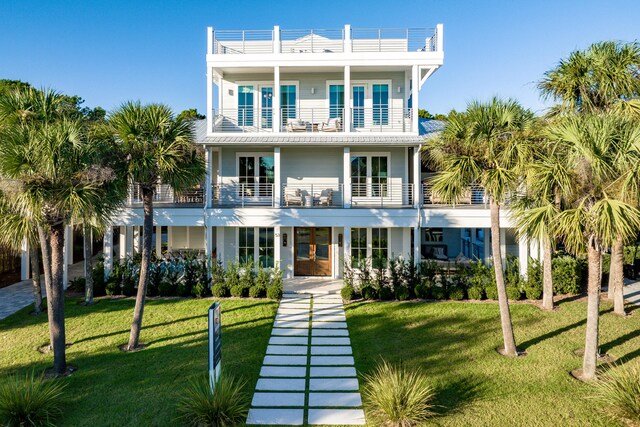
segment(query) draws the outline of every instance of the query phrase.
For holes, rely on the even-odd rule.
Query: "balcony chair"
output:
[[[295,205],[298,206],[302,206],[303,202],[303,198],[300,190],[301,189],[287,186],[284,191],[284,198],[285,206]]]
[[[287,132],[306,132],[307,130],[307,122],[304,121],[300,119],[289,119],[286,125]]]
[[[321,191],[320,193],[314,194],[314,200],[317,205],[322,206],[332,206],[332,203],[333,189],[328,188]]]
[[[325,122],[321,123],[319,127],[319,130],[323,132],[337,132],[342,131],[342,120],[339,118],[330,118]]]

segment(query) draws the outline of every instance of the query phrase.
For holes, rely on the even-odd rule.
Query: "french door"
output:
[[[297,276],[331,276],[331,228],[327,227],[295,227],[294,247],[295,251],[294,274]]]
[[[272,188],[274,181],[274,156],[238,156],[238,178],[240,186],[239,191],[241,196],[248,197],[271,197],[273,192]]]
[[[273,87],[262,86],[260,89],[261,101],[260,124],[260,129],[272,129],[273,125],[273,112],[272,105],[273,91]]]
[[[352,127],[355,129],[363,129],[365,126],[365,93],[366,87],[363,85],[352,85],[352,100],[353,104],[352,113]]]
[[[352,197],[386,197],[388,194],[388,156],[377,156],[355,155],[351,157],[351,175]]]

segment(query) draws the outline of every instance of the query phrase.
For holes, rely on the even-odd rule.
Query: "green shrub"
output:
[[[184,281],[180,281],[182,282],[179,282],[176,288],[176,292],[177,296],[184,297],[190,296],[192,288],[190,287],[189,282]]]
[[[433,299],[438,300],[443,300],[447,299],[447,293],[446,289],[442,286],[433,286],[431,289],[431,295]]]
[[[346,284],[342,287],[341,292],[341,296],[344,301],[350,301],[354,299],[355,295],[355,290],[353,286],[351,285]]]
[[[524,287],[525,296],[526,295],[527,300],[538,300],[542,297],[543,291],[542,286],[532,286],[528,284]]]
[[[230,295],[230,291],[228,287],[223,283],[217,283],[212,286],[212,293],[213,297],[220,298],[227,297]]]
[[[170,296],[174,296],[175,294],[175,287],[172,281],[167,278],[163,278],[163,279],[160,283],[158,290],[159,297],[160,296],[165,297]]]
[[[373,300],[378,298],[378,292],[373,286],[367,285],[361,287],[361,294],[364,300]]]
[[[552,274],[554,293],[559,294],[578,294],[582,292],[582,281],[581,266],[578,260],[568,255],[563,255],[553,259],[552,264]]]
[[[106,284],[105,289],[106,296],[107,295],[111,296],[120,295],[121,293],[121,289],[116,279],[112,277],[110,277]]]
[[[430,286],[425,282],[427,281],[423,281],[423,282],[415,286],[415,294],[417,298],[424,299],[428,299],[431,297],[430,292]]]
[[[53,426],[55,419],[62,415],[64,404],[63,400],[65,384],[59,380],[44,380],[43,376],[37,377],[32,373],[25,376],[12,376],[4,378],[0,385],[0,421],[2,425],[11,426]]]
[[[618,366],[613,366],[605,372],[600,374],[599,377],[593,384],[594,391],[593,398],[597,405],[612,419],[619,422],[624,425],[632,426],[636,426],[640,425],[640,365],[637,361]]]
[[[240,285],[240,281],[238,269],[238,264],[234,262],[228,264],[224,275],[225,279],[226,286],[230,289],[235,286]]]
[[[472,300],[479,300],[483,299],[484,289],[476,286],[473,286],[468,289],[467,290],[468,298]]]
[[[379,298],[382,300],[389,300],[393,299],[394,295],[394,293],[391,287],[389,286],[381,286],[379,290]]]
[[[246,297],[248,293],[248,289],[245,288],[241,285],[236,285],[230,288],[230,292],[231,296],[236,297]]]
[[[255,279],[255,285],[263,287],[266,291],[266,288],[270,285],[271,281],[271,275],[270,270],[266,269],[265,269],[260,266],[258,269]]]
[[[408,287],[403,285],[399,285],[395,290],[395,294],[396,298],[400,301],[404,301],[409,299],[410,297],[410,291]]]
[[[280,300],[282,297],[283,293],[283,289],[281,285],[276,285],[272,284],[271,286],[267,288],[267,298],[275,300]]]
[[[465,296],[465,292],[464,289],[457,285],[456,286],[452,286],[449,290],[449,299],[458,301],[463,300]]]
[[[433,389],[429,384],[426,376],[418,371],[409,369],[403,366],[395,367],[383,360],[370,374],[364,376],[365,384],[363,391],[363,396],[371,409],[370,413],[376,425],[382,425],[403,427],[421,424],[434,414],[433,410],[434,406],[433,402],[435,394]]]
[[[253,298],[263,298],[266,294],[266,292],[267,288],[261,285],[256,284],[250,288],[249,289],[249,296]]]
[[[522,296],[522,293],[520,289],[514,286],[507,286],[506,289],[507,296],[509,300],[514,300],[512,301],[520,300]]]
[[[209,295],[209,290],[208,286],[203,283],[199,281],[193,286],[192,290],[192,295],[196,298],[203,298]]]
[[[504,275],[505,283],[507,287],[513,287],[519,290],[522,285],[522,276],[520,275],[519,264],[519,259],[514,256],[508,256],[505,265],[506,265]]]
[[[242,287],[248,290],[250,288],[255,285],[255,273],[253,269],[253,263],[250,259],[248,262],[241,266],[241,272],[239,280]]]
[[[105,287],[104,266],[103,255],[100,255],[97,261],[94,265],[92,270],[93,288],[93,293],[95,297],[104,296],[106,293]]]
[[[134,281],[134,277],[128,275],[124,277],[122,284],[122,294],[126,296],[134,296],[136,293],[136,282]]]
[[[86,280],[85,277],[77,277],[77,278],[69,280],[69,284],[68,289],[73,292],[82,293],[84,293],[86,284]]]
[[[177,411],[179,415],[179,420],[185,425],[194,427],[209,426],[219,427],[228,426],[234,426],[243,424],[248,414],[251,398],[245,391],[246,381],[222,374],[219,381],[212,392],[207,378],[201,378],[193,382],[177,396]]]
[[[497,300],[498,298],[498,293],[496,284],[492,282],[489,286],[486,287],[485,292],[487,298],[493,300]]]

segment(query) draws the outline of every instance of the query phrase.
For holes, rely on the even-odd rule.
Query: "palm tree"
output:
[[[504,345],[502,353],[509,356],[517,356],[517,352],[506,291],[501,250],[500,231],[500,210],[512,193],[516,191],[521,183],[522,170],[529,160],[531,154],[528,139],[533,123],[533,114],[512,100],[502,100],[495,98],[488,103],[472,102],[463,113],[452,112],[448,117],[447,124],[439,138],[425,145],[424,155],[427,162],[432,164],[438,173],[431,183],[433,193],[450,202],[456,202],[472,183],[483,186],[490,203],[491,233],[492,255],[498,293]]]
[[[50,335],[54,356],[54,373],[61,376],[66,370],[63,267],[64,231],[71,221],[78,221],[87,211],[97,217],[105,219],[120,205],[125,187],[98,153],[99,141],[90,141],[80,120],[67,118],[70,110],[63,96],[53,91],[42,91],[29,88],[13,92],[0,98],[0,119],[3,123],[0,138],[0,178],[3,193],[10,209],[22,216],[32,216],[37,227],[45,271],[50,270],[51,280],[47,288],[47,300]]]
[[[595,377],[598,353],[599,310],[602,251],[611,246],[619,236],[625,238],[634,234],[640,226],[640,211],[634,206],[624,201],[624,190],[621,179],[630,168],[639,163],[640,131],[633,124],[613,114],[584,114],[564,117],[549,127],[549,138],[565,148],[568,154],[565,159],[567,170],[571,171],[572,192],[564,194],[567,207],[554,218],[557,232],[564,242],[567,249],[575,254],[587,253],[588,263],[588,298],[585,349],[582,370],[575,373],[577,377],[587,380]]]
[[[160,104],[143,105],[139,102],[127,102],[117,109],[111,116],[109,120],[121,152],[126,161],[123,173],[131,184],[138,188],[142,194],[144,212],[142,257],[140,274],[132,324],[127,349],[133,350],[139,347],[139,339],[143,316],[152,246],[153,218],[153,199],[158,183],[168,184],[177,192],[201,183],[205,173],[204,157],[195,149],[192,123],[180,118],[175,118],[170,108]]]
[[[551,115],[563,115],[577,112],[595,114],[613,111],[640,118],[640,72],[640,44],[606,41],[593,44],[584,51],[575,51],[565,60],[561,60],[557,66],[546,73],[539,86],[543,96],[561,102],[551,110]],[[622,237],[620,235],[611,247],[611,259],[608,298],[623,301],[623,283],[624,243]],[[624,308],[615,311],[624,315]]]

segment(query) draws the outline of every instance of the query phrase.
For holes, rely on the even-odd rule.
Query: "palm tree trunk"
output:
[[[625,315],[624,304],[624,273],[623,269],[624,263],[624,245],[622,237],[617,237],[611,251],[611,256],[608,296],[613,299],[614,305],[614,313],[623,316]]]
[[[51,260],[51,249],[49,241],[49,237],[42,226],[37,226],[38,237],[40,242],[45,283],[45,287],[47,299],[48,324],[51,325],[53,321],[52,312],[53,314],[53,309],[51,305],[51,300],[49,297],[52,293]],[[50,347],[53,342],[53,333],[52,328],[49,328],[50,334]]]
[[[583,379],[589,380],[595,378],[596,372],[598,353],[599,317],[600,287],[601,277],[600,273],[601,255],[600,251],[596,248],[593,242],[589,242],[588,253],[588,295],[587,318],[585,348],[583,363]]]
[[[553,310],[554,306],[553,293],[552,266],[552,246],[550,238],[543,238],[543,294],[542,307],[547,310]]]
[[[94,289],[92,271],[92,245],[91,230],[86,221],[83,224],[83,239],[84,261],[85,289],[85,304],[88,305],[93,304],[93,293]]]
[[[504,344],[503,354],[509,356],[517,356],[517,352],[511,319],[510,311],[506,291],[501,250],[500,229],[500,207],[492,197],[490,203],[491,227],[491,240],[493,260],[498,296]]]
[[[148,276],[152,247],[153,207],[153,189],[143,187],[142,190],[144,214],[142,256],[140,274],[132,324],[128,345],[128,350],[132,350],[138,347],[144,309],[145,299],[148,282]]]
[[[43,302],[42,297],[42,291],[40,277],[40,259],[38,249],[35,245],[30,244],[30,249],[29,253],[31,266],[31,275],[34,299],[34,314],[39,315],[42,311],[42,306]]]
[[[64,259],[63,255],[64,249],[64,224],[61,222],[51,227],[50,242],[51,240],[51,271],[52,275],[51,294],[47,296],[49,311],[49,323],[52,339],[52,344],[54,356],[54,372],[58,375],[64,374],[66,369],[65,341],[64,306],[64,290],[63,275]]]

